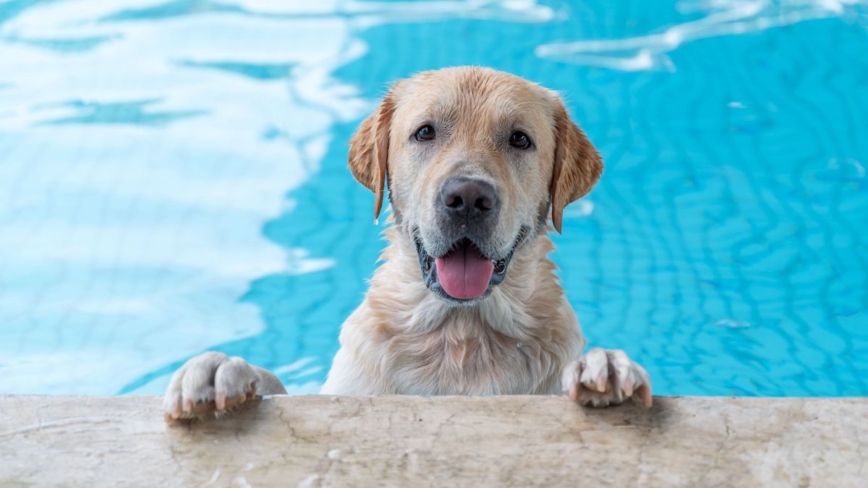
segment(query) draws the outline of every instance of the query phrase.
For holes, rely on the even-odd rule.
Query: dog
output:
[[[603,172],[602,159],[581,129],[570,119],[559,94],[516,76],[483,67],[459,67],[423,72],[393,84],[376,111],[363,121],[350,141],[349,167],[356,180],[374,193],[374,219],[378,219],[387,185],[392,214],[385,235],[388,243],[363,302],[342,324],[339,349],[320,393],[330,395],[462,395],[567,394],[582,405],[601,407],[617,404],[635,396],[651,407],[651,383],[645,370],[620,350],[593,349],[581,356],[586,343],[576,317],[555,274],[556,267],[547,255],[555,249],[546,232],[561,232],[564,207],[588,193]],[[285,394],[285,388],[274,375],[241,359],[210,351],[188,361],[173,376],[163,401],[167,421],[223,412],[259,394]]]

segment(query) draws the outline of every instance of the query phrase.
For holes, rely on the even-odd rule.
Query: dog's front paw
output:
[[[651,407],[652,401],[650,380],[645,369],[632,361],[625,352],[618,350],[606,350],[597,348],[591,350],[580,359],[572,362],[565,368],[562,378],[562,386],[564,393],[569,395],[571,399],[585,405],[600,407],[619,404],[636,394],[642,399],[646,407]]]
[[[248,363],[241,358],[235,357],[231,358],[222,353],[208,352],[195,357],[186,362],[173,376],[164,397],[164,410],[166,421],[170,423],[176,420],[197,418],[210,414],[219,415],[256,396],[258,376]]]

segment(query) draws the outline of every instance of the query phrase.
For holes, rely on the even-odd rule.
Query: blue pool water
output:
[[[239,355],[276,372],[293,392],[315,392],[326,376],[342,320],[359,304],[379,252],[381,227],[371,225],[372,198],[345,170],[348,137],[392,80],[442,65],[477,64],[509,71],[563,92],[573,115],[600,149],[608,166],[595,191],[568,209],[554,259],[591,345],[624,349],[647,367],[660,394],[815,396],[868,395],[868,4],[865,0],[529,1],[408,1],[404,2],[223,0],[0,0],[0,393],[88,394],[161,393],[171,371],[192,355],[211,349]]]

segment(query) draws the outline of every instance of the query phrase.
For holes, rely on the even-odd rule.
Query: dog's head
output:
[[[506,277],[513,254],[545,229],[550,208],[553,227],[560,233],[563,208],[588,192],[599,178],[603,164],[594,146],[570,119],[558,94],[521,78],[489,69],[464,67],[425,72],[394,84],[376,112],[364,121],[350,142],[349,165],[355,178],[375,193],[374,218],[379,214],[387,180],[397,231],[417,245],[421,276],[431,291],[448,300],[465,303],[483,298]]]

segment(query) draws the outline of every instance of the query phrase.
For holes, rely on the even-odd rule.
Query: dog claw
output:
[[[622,390],[625,397],[630,397],[633,395],[634,387],[632,379],[628,375],[628,377],[624,379]]]
[[[650,387],[644,385],[640,388],[639,392],[644,404],[647,408],[651,408],[653,404],[653,399]]]
[[[596,385],[596,391],[600,392],[601,393],[605,393],[607,390],[607,382],[608,380],[607,375],[600,375],[597,380]]]
[[[580,387],[578,383],[575,383],[570,387],[569,392],[569,398],[573,401],[578,401],[579,397],[579,393]]]

